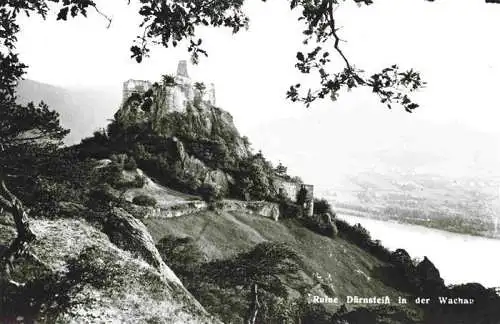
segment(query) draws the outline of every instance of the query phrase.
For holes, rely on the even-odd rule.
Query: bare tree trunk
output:
[[[258,285],[254,284],[252,288],[252,300],[248,321],[247,319],[247,324],[255,324],[255,323],[260,305],[258,298]]]
[[[4,210],[11,213],[14,219],[17,232],[17,236],[8,248],[0,256],[0,261],[5,262],[5,266],[4,270],[8,277],[10,283],[20,286],[20,284],[10,279],[10,275],[13,265],[14,260],[24,255],[29,255],[37,259],[35,256],[28,252],[29,243],[31,243],[36,237],[34,233],[31,230],[29,225],[28,212],[19,199],[7,189],[5,182],[1,179],[0,190],[0,209]]]

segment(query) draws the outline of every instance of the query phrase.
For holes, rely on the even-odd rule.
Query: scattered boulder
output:
[[[391,254],[391,260],[390,258],[391,263],[397,266],[400,266],[404,268],[411,268],[414,266],[411,258],[407,251],[403,249],[397,249],[396,251]]]
[[[303,222],[305,226],[318,233],[324,235],[334,238],[338,236],[338,229],[335,223],[334,218],[330,212],[326,212],[321,214],[316,214],[312,216],[302,218],[302,222]]]
[[[246,204],[246,208],[250,210],[254,213],[264,217],[270,218],[276,221],[278,221],[280,215],[279,206],[274,203],[254,201],[252,202],[247,202]]]
[[[147,262],[158,269],[163,273],[170,275],[175,275],[166,266],[163,262],[159,253],[155,246],[154,241],[143,223],[121,208],[114,208],[105,218],[103,222],[103,232],[108,235],[111,242],[123,249],[131,252],[142,258]]]
[[[410,256],[406,250],[402,249],[398,249],[391,254],[389,259],[391,264],[394,266],[396,271],[394,279],[395,281],[400,283],[405,289],[411,291],[415,293],[422,293],[421,281],[417,273],[416,268]]]
[[[440,277],[440,273],[438,269],[434,265],[427,257],[423,257],[425,258],[416,266],[416,272],[422,283],[422,291],[432,294],[435,294],[445,289],[444,280]]]

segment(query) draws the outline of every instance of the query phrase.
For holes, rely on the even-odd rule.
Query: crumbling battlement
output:
[[[188,72],[187,61],[181,60],[178,64],[176,75],[174,77],[174,83],[167,85],[162,85],[164,88],[164,99],[167,104],[168,108],[172,111],[184,112],[188,103],[196,101],[202,101],[210,105],[215,106],[216,102],[215,93],[215,87],[213,83],[204,86],[207,88],[201,90],[196,87],[196,83],[190,78]],[[153,87],[153,83],[149,81],[129,79],[123,83],[122,105],[126,102],[131,95],[135,93],[142,94]]]
[[[153,84],[149,81],[143,80],[137,80],[129,79],[123,83],[122,99],[122,103],[124,103],[132,94],[136,93],[141,94],[145,92],[151,88]]]

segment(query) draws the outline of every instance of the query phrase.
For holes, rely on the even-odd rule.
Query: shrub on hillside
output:
[[[213,203],[221,199],[221,194],[220,192],[214,185],[205,183],[199,187],[198,192],[204,201],[208,203]]]
[[[145,185],[146,181],[145,177],[138,174],[135,176],[133,180],[127,180],[124,178],[123,171],[125,169],[125,165],[127,165],[127,168],[132,168],[136,161],[132,158],[127,158],[126,163],[122,164],[120,161],[125,158],[125,155],[114,155],[112,162],[105,166],[97,169],[95,178],[94,182],[98,184],[105,183],[109,184],[112,187],[119,190],[125,190],[131,188],[141,188]],[[135,168],[129,170],[130,171],[137,169]]]
[[[62,201],[74,201],[79,202],[80,193],[69,185],[64,183],[54,182],[44,178],[41,178],[36,181],[32,195],[34,202],[32,206],[32,210],[37,216],[41,216],[53,219],[60,216],[61,211],[59,203]]]
[[[162,258],[169,267],[178,275],[182,275],[194,269],[190,268],[204,261],[204,257],[203,254],[192,237],[177,237],[173,235],[168,235],[159,240],[156,246]]]
[[[385,262],[389,262],[391,258],[391,252],[381,245],[379,240],[372,240],[369,232],[363,227],[359,223],[353,226],[342,220],[335,218],[335,224],[338,229],[339,236],[340,236],[351,242],[355,244],[364,250],[372,254],[381,260]]]
[[[324,305],[311,303],[306,303],[301,307],[300,318],[300,322],[303,323],[326,324],[332,323],[333,314],[328,311]]]
[[[118,188],[120,183],[122,182],[122,172],[123,168],[119,163],[115,162],[111,162],[109,165],[102,167],[97,170],[96,183],[106,183],[110,185],[115,188]]]
[[[14,193],[34,215],[53,218],[58,216],[59,211],[58,203],[62,201],[70,201],[80,203],[84,202],[93,178],[95,163],[90,160],[81,160],[73,149],[53,147],[49,145],[41,147],[36,145],[26,144],[21,146],[5,148],[5,154],[0,155],[0,163],[3,173],[15,175],[15,176],[5,178],[6,184],[10,191]]]
[[[288,291],[279,277],[283,275],[294,274],[300,269],[301,261],[298,255],[284,243],[266,242],[256,245],[252,250],[238,254],[226,259],[218,259],[207,262],[202,262],[198,247],[191,238],[178,238],[171,235],[160,240],[157,246],[164,260],[179,276],[184,285],[202,304],[209,312],[216,315],[225,322],[232,323],[240,323],[244,322],[251,307],[252,296],[251,288],[255,282],[258,286],[258,296],[261,306],[256,320],[260,323],[273,323],[275,319],[282,318],[284,314],[295,314],[287,322],[295,322],[298,315],[293,304],[289,303],[279,308],[273,307],[279,298],[287,300]]]
[[[146,179],[145,177],[140,175],[136,175],[132,181],[130,182],[130,186],[134,187],[135,188],[143,188],[146,183]]]
[[[439,295],[444,289],[446,287],[438,269],[435,266],[427,257],[425,257],[421,262],[417,264],[416,269],[417,275],[421,281],[421,290],[429,294],[435,295]]]
[[[157,202],[155,198],[147,195],[138,195],[133,198],[132,201],[134,204],[142,206],[156,206],[157,204]]]
[[[97,211],[103,211],[108,210],[113,205],[119,204],[121,201],[113,191],[113,188],[108,184],[100,184],[91,189],[89,193],[88,198],[85,204],[90,209]]]
[[[238,162],[238,167],[228,172],[236,179],[232,189],[232,193],[235,198],[247,200],[263,200],[272,201],[278,199],[273,183],[274,170],[270,162],[265,159],[261,153],[257,153]]]
[[[339,219],[335,219],[335,222],[340,232],[347,238],[354,243],[361,246],[368,246],[371,241],[370,233],[363,227],[359,223],[353,226],[344,221]]]
[[[318,215],[323,214],[329,213],[330,214],[334,217],[335,217],[335,213],[332,208],[330,203],[325,199],[314,199],[314,202],[313,213]]]
[[[296,203],[299,205],[304,206],[308,200],[308,193],[307,189],[303,186],[301,186],[301,187],[297,193],[296,196]]]
[[[120,170],[121,172],[124,168],[125,161],[126,161],[128,157],[127,154],[123,153],[118,153],[120,154],[111,154],[110,156],[110,160],[121,169]]]
[[[374,240],[369,243],[367,251],[378,258],[380,260],[385,261],[389,261],[391,252],[381,244],[380,240]]]
[[[330,214],[326,213],[324,214],[316,214],[311,217],[307,217],[301,218],[301,221],[304,226],[317,233],[321,235],[327,236],[333,238],[337,237],[338,233],[337,227]]]
[[[135,158],[131,156],[127,156],[127,157],[124,162],[123,166],[124,170],[129,171],[133,171],[137,169],[137,164]]]

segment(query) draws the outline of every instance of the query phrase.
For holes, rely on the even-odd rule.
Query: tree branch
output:
[[[112,18],[111,18],[107,15],[100,11],[98,7],[94,4],[93,6],[96,12],[103,17],[108,21],[108,24],[106,28],[109,29],[111,25],[112,21]],[[127,4],[130,4],[130,0],[129,3]]]
[[[28,251],[29,244],[36,239],[35,234],[31,231],[29,221],[27,209],[23,205],[21,201],[8,189],[2,177],[0,180],[0,209],[11,213],[14,219],[17,232],[17,236],[7,249],[0,255],[0,261],[5,262],[4,272],[7,276],[9,283],[19,287],[24,285],[11,279],[11,272],[13,269],[13,262],[18,258],[22,256],[32,256],[35,260],[39,260],[37,257]],[[3,145],[1,145],[2,153],[4,152]]]
[[[33,141],[41,139],[48,138],[51,136],[47,134],[42,134],[42,135],[30,137],[24,137],[26,138],[21,137],[17,138],[13,138],[9,141],[14,142],[20,142]]]
[[[260,307],[260,304],[258,298],[258,286],[255,282],[252,286],[252,301],[248,319],[247,320],[247,324],[255,324],[257,317],[258,311]]]
[[[327,12],[328,16],[327,20],[328,20],[331,31],[331,36],[333,36],[335,41],[334,46],[335,49],[340,55],[343,59],[346,64],[348,69],[352,71],[352,69],[351,65],[341,49],[340,50],[339,44],[341,40],[337,33],[336,22],[334,17],[334,13],[333,0],[330,0],[329,3]]]

